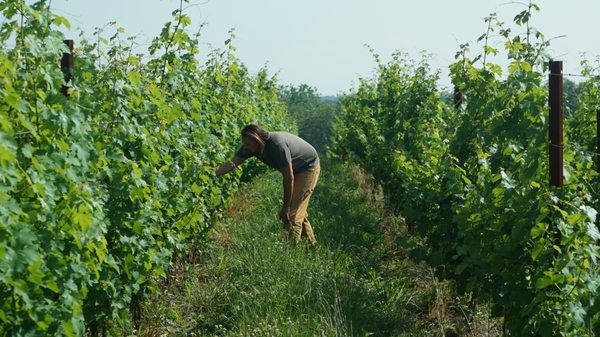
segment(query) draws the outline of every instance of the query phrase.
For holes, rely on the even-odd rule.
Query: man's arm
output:
[[[280,170],[283,176],[283,190],[284,192],[283,205],[282,209],[280,213],[280,218],[284,223],[284,225],[288,226],[290,221],[289,216],[290,209],[292,196],[293,192],[294,178],[293,171],[291,162],[286,166],[285,166]]]
[[[216,168],[215,172],[217,176],[221,176],[233,170],[238,166],[245,161],[246,158],[239,157],[235,155],[232,159],[220,165]]]

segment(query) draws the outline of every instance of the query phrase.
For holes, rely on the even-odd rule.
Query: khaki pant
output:
[[[320,172],[320,165],[317,165],[316,167],[308,171],[302,172],[294,175],[294,181],[292,197],[290,207],[290,222],[287,228],[289,233],[289,237],[293,244],[297,244],[300,240],[302,236],[306,236],[313,247],[317,243],[311,224],[308,219],[307,209],[310,198],[319,178]]]

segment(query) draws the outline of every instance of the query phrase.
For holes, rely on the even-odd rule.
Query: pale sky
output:
[[[254,73],[266,64],[272,73],[277,72],[281,84],[308,84],[317,88],[321,94],[332,95],[346,92],[356,84],[358,78],[371,76],[375,64],[366,44],[370,45],[386,61],[395,50],[406,52],[418,59],[421,50],[432,54],[431,66],[442,71],[441,85],[448,85],[447,68],[452,62],[461,42],[474,42],[487,30],[483,18],[496,11],[499,18],[509,26],[513,17],[524,8],[522,4],[504,1],[462,0],[449,1],[437,0],[362,0],[190,0],[192,5],[186,11],[192,18],[194,32],[201,23],[207,23],[202,32],[203,49],[208,50],[209,46],[222,47],[230,29],[234,27],[237,38],[233,41],[237,49],[236,54]],[[542,12],[534,14],[531,23],[548,38],[567,35],[552,42],[550,52],[552,56],[565,62],[564,69],[567,74],[580,72],[580,53],[585,52],[592,58],[600,54],[600,0],[537,0]],[[91,37],[94,28],[114,20],[130,35],[139,35],[139,42],[147,42],[157,34],[179,4],[179,0],[52,0],[52,8],[58,14],[66,17],[72,24],[71,38],[77,39],[75,28],[80,27]]]

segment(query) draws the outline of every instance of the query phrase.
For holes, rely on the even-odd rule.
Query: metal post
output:
[[[550,120],[549,121],[550,147],[549,151],[550,163],[550,186],[563,187],[563,182],[563,104],[564,100],[563,93],[563,61],[550,61],[549,90]]]
[[[74,45],[73,40],[64,40],[64,42],[67,46],[70,52],[66,53],[63,53],[61,64],[61,68],[64,74],[65,84],[71,81],[71,69],[74,64],[74,58],[73,51]],[[63,85],[61,91],[63,95],[68,96],[68,87],[65,85]]]

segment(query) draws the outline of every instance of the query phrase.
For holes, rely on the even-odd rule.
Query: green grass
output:
[[[179,269],[162,292],[144,303],[142,324],[137,335],[144,336],[381,336],[442,336],[444,330],[453,325],[449,307],[443,300],[451,293],[445,283],[437,282],[429,268],[406,259],[394,243],[394,237],[403,234],[403,222],[384,213],[380,195],[374,192],[364,175],[351,167],[326,161],[322,165],[322,175],[309,206],[309,213],[319,244],[316,249],[309,248],[305,239],[298,247],[291,247],[277,218],[281,203],[281,177],[279,173],[268,174],[247,185],[234,199],[219,225],[215,227],[202,251],[195,251]]]

